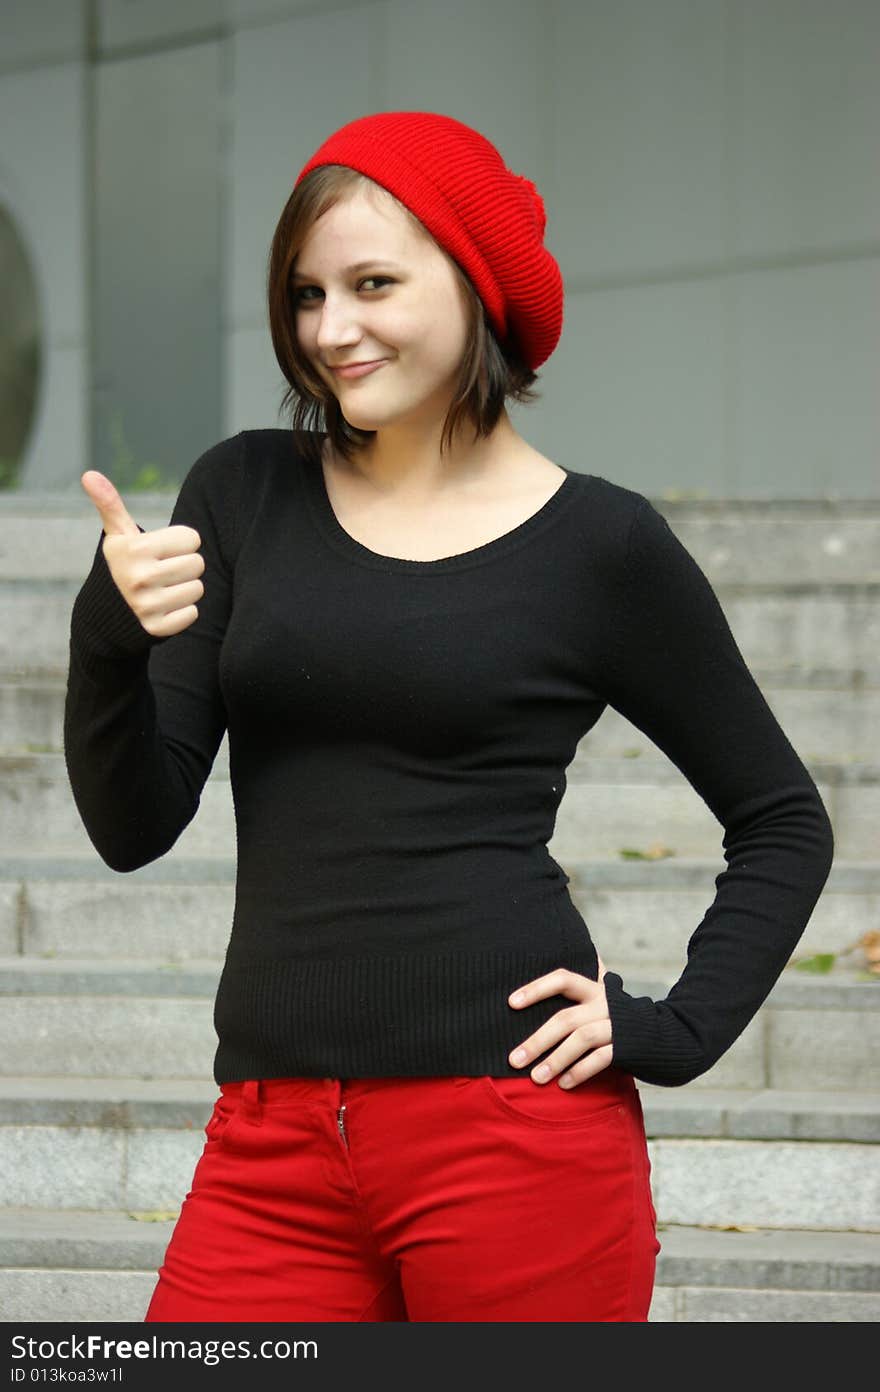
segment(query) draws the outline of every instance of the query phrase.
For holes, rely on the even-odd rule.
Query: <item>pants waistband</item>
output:
[[[289,1102],[328,1104],[338,1108],[347,1098],[390,1087],[399,1090],[468,1085],[478,1080],[473,1075],[422,1076],[359,1078],[313,1077],[275,1078],[225,1082],[219,1085],[223,1095],[239,1102],[245,1114],[258,1123],[264,1105],[279,1105]],[[632,1075],[611,1066],[581,1085],[610,1096],[636,1090]],[[518,1076],[510,1075],[515,1081],[529,1077],[527,1070]]]
[[[365,1093],[388,1087],[420,1087],[472,1082],[472,1077],[452,1077],[445,1075],[441,1077],[361,1078],[351,1079],[324,1077],[275,1078],[225,1082],[219,1085],[223,1096],[239,1100],[246,1111],[257,1112],[262,1104],[270,1105],[291,1102],[331,1103],[338,1106],[348,1095]]]

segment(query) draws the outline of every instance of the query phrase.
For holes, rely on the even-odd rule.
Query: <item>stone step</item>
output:
[[[691,1226],[748,1226],[880,1233],[880,1151],[877,1146],[880,1092],[867,1096],[843,1092],[827,1098],[807,1093],[716,1091],[702,1100],[684,1090],[640,1087],[652,1170],[652,1189],[659,1222]],[[7,1208],[178,1210],[205,1142],[204,1133],[218,1089],[211,1079],[184,1084],[178,1079],[51,1079],[22,1076],[0,1082],[0,1203]]]
[[[723,833],[720,824],[678,768],[659,751],[632,758],[605,757],[579,749],[566,774],[567,786],[549,849],[557,861],[586,857],[616,857],[623,848],[641,848],[658,840],[678,856],[705,856],[717,853]],[[844,859],[880,858],[880,765],[866,760],[851,763],[820,760],[805,760],[835,828],[835,854]]]
[[[637,970],[652,961],[686,964],[688,941],[714,898],[716,877],[727,867],[723,861],[673,856],[656,860],[562,860],[569,879],[569,893],[585,921],[603,959],[610,970],[612,961]],[[863,956],[854,945],[880,922],[880,862],[839,860],[834,861],[824,889],[795,950],[788,974],[802,975],[796,964],[819,954],[840,954],[833,968],[866,966]]]
[[[880,581],[880,504],[878,500],[794,499],[684,499],[659,495],[648,495],[714,585],[785,582],[800,577],[819,583]],[[83,493],[78,480],[72,480],[69,490],[21,493],[7,492],[0,496],[0,579],[43,578],[81,580],[89,568],[101,534],[93,507]],[[133,517],[147,530],[168,525],[178,489],[172,491],[131,493],[127,501]]]
[[[651,1322],[875,1322],[880,1312],[880,1236],[875,1233],[785,1232],[765,1228],[750,1233],[669,1226],[659,1228],[660,1250],[649,1317]],[[146,1222],[126,1211],[52,1210],[0,1209],[0,1305],[13,1322],[142,1322],[175,1221]]]
[[[880,725],[880,688],[863,685],[848,685],[844,673],[811,680],[808,672],[802,684],[790,674],[787,683],[780,674],[752,669],[754,677],[778,722],[802,760],[819,764],[875,762],[878,749],[876,732]],[[607,707],[598,723],[580,742],[578,756],[658,758],[658,750],[645,734],[611,707]]]
[[[80,857],[0,856],[0,955],[63,959],[123,957],[173,962],[224,957],[233,918],[236,868],[234,858],[188,858],[177,848],[161,859],[123,876],[109,869],[90,849]],[[562,864],[570,878],[569,889],[609,969],[643,965],[651,961],[685,963],[687,943],[714,896],[714,879],[725,867],[723,859],[671,857],[654,860],[568,860]],[[850,862],[838,857],[794,956],[798,959],[820,953],[842,953],[880,921],[880,862]],[[853,964],[858,954],[850,954],[837,965]]]
[[[650,1322],[875,1322],[880,1314],[880,1234],[762,1229],[744,1233],[660,1224],[655,1286]],[[92,1210],[0,1209],[0,1303],[6,1319],[17,1323],[58,1321],[60,1311],[67,1322],[142,1322],[149,1303],[175,1220],[145,1221],[125,1210]]]
[[[667,1088],[638,1082],[648,1136],[655,1138],[877,1142],[880,1138],[880,1091],[750,1089],[685,1087]],[[23,1075],[0,1077],[0,1126],[88,1128],[98,1126],[127,1131],[158,1129],[191,1132],[207,1125],[218,1090],[210,1074],[198,1079],[118,1077],[45,1076]]]
[[[141,958],[46,959],[24,955],[0,956],[0,997],[65,996],[145,996],[196,997],[213,995],[224,962],[215,958],[168,962]],[[774,985],[762,1009],[814,1012],[818,1010],[840,1011],[857,1016],[858,1031],[863,1038],[868,1016],[880,1014],[880,981],[841,967],[829,974],[798,973],[789,967]],[[667,991],[679,975],[684,963],[648,963],[644,961],[628,968],[628,980],[639,993],[655,994]]]
[[[221,962],[153,963],[147,960],[47,960],[13,957],[0,960],[0,983],[4,1000],[0,1047],[0,1078],[18,1074],[155,1077],[194,1079],[210,1075],[217,1043],[213,1020],[213,1002],[222,967]],[[838,979],[834,982],[804,974],[796,981],[786,971],[751,1022],[717,1063],[688,1086],[692,1088],[763,1088],[872,1090],[876,1085],[876,1057],[880,1049],[880,991],[877,980]],[[633,995],[662,999],[681,972],[682,966],[649,972],[644,966],[627,971],[623,985]]]
[[[833,674],[830,680],[803,685],[781,684],[781,675],[754,670],[753,674],[784,732],[802,758],[834,762],[856,762],[877,756],[874,732],[880,725],[880,688],[849,684],[846,673]],[[0,753],[62,752],[66,675],[21,676],[9,673],[0,675]],[[609,706],[596,726],[581,740],[581,750],[586,754],[613,757],[656,756],[656,748],[642,732]],[[228,764],[228,742],[225,738],[216,758]]]
[[[557,861],[585,857],[616,857],[621,849],[648,845],[660,840],[678,856],[705,856],[719,853],[723,833],[719,823],[679,770],[666,757],[627,759],[579,754],[569,767],[567,787],[549,847]],[[6,854],[31,852],[36,844],[48,855],[88,854],[90,844],[73,797],[62,754],[32,753],[0,756],[0,841]],[[836,854],[845,859],[880,858],[880,764],[807,763],[834,826]],[[228,762],[216,762],[202,792],[199,810],[168,854],[183,853],[192,856],[234,856],[236,841]]]
[[[715,589],[737,644],[750,668],[761,669],[767,680],[783,674],[826,679],[830,673],[848,673],[848,682],[880,686],[880,582],[830,582],[823,584],[803,583],[720,585]],[[70,615],[76,595],[91,564],[91,554],[78,580],[10,579],[0,581],[0,669],[25,675],[65,670],[69,659]]]

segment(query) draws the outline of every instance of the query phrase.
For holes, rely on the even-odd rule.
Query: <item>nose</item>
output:
[[[325,357],[335,358],[340,350],[360,342],[361,332],[344,302],[338,302],[326,298],[320,314],[316,339],[316,344]]]

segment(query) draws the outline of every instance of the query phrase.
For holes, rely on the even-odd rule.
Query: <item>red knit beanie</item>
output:
[[[515,344],[527,366],[534,371],[551,355],[560,338],[563,319],[563,282],[558,264],[542,242],[547,218],[541,194],[529,179],[508,170],[499,152],[482,134],[450,116],[428,112],[390,111],[359,118],[341,127],[321,145],[297,176],[296,185],[317,165],[342,165],[358,170],[389,191],[407,207],[471,278],[502,347]]]

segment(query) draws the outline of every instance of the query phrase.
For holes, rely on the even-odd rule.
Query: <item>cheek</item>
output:
[[[312,373],[326,386],[333,388],[332,381],[328,381],[331,375],[322,365],[322,352],[317,341],[317,320],[312,324],[307,316],[303,316],[302,321],[296,325],[296,343],[302,357],[307,360]]]
[[[431,316],[428,325],[422,325],[421,343],[426,359],[430,360],[435,371],[445,374],[458,368],[467,342],[467,323],[463,316],[456,311],[456,307],[438,297],[436,312]]]
[[[294,335],[297,346],[304,355],[314,356],[316,345],[316,334],[314,326],[309,323],[308,316],[298,314],[294,320]]]
[[[444,377],[460,363],[465,341],[463,332],[454,321],[454,317],[439,312],[435,314],[421,314],[399,324],[396,336],[391,339],[399,351],[405,351],[409,363],[413,369],[433,377],[440,376]]]

